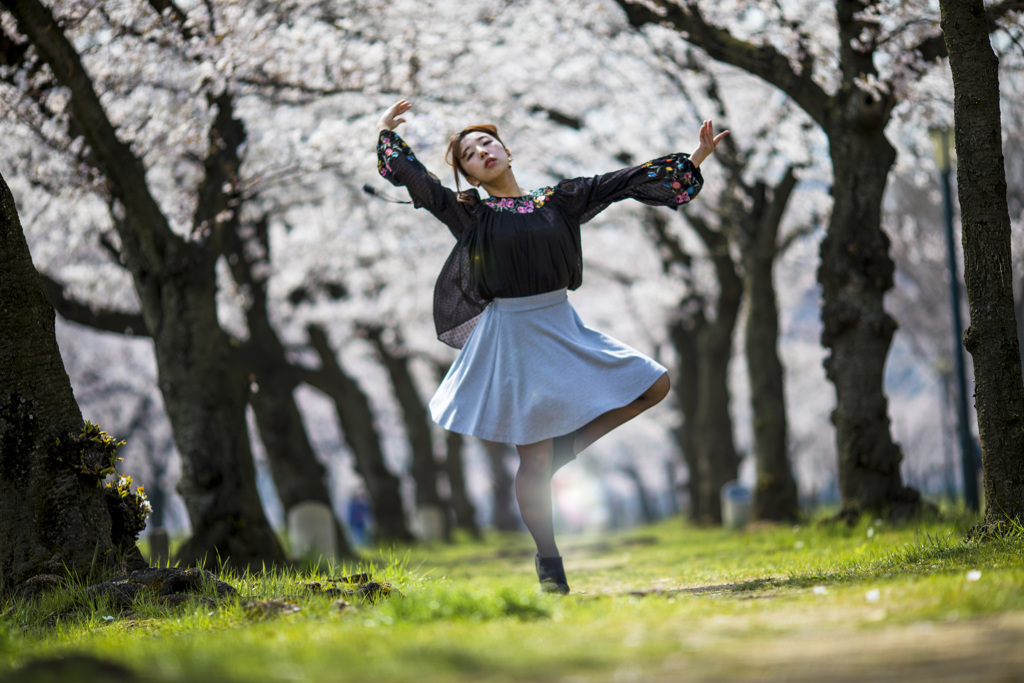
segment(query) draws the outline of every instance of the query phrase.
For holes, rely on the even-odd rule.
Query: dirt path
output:
[[[828,629],[820,632],[768,639],[743,639],[743,650],[727,661],[714,661],[699,654],[669,658],[661,671],[646,671],[636,677],[626,671],[617,672],[611,680],[676,681],[791,681],[795,683],[814,682],[900,682],[919,681],[959,683],[1001,683],[1024,682],[1024,612],[988,618],[939,623],[927,622],[873,629]]]

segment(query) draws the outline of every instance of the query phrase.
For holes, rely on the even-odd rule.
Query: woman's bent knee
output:
[[[655,405],[664,399],[668,394],[670,387],[670,382],[668,374],[664,372],[644,394],[641,398],[643,400],[651,405]]]

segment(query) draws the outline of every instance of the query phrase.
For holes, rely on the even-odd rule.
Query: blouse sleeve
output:
[[[381,175],[394,185],[406,187],[415,207],[425,208],[445,224],[457,238],[471,221],[467,205],[459,201],[456,193],[443,185],[436,176],[431,173],[421,164],[408,144],[395,131],[381,130],[377,143],[378,169]]]
[[[693,165],[687,153],[677,153],[649,161],[642,165],[592,177],[567,180],[559,184],[558,188],[570,212],[578,218],[580,223],[586,222],[613,203],[624,199],[631,198],[652,206],[666,206],[674,209],[692,200],[700,191],[703,181],[699,168]]]

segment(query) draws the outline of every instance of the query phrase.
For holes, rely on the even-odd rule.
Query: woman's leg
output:
[[[555,471],[571,460],[580,452],[606,434],[660,402],[667,396],[670,387],[669,374],[665,373],[660,376],[643,394],[627,405],[607,412],[599,416],[576,431],[570,443],[560,437],[557,441],[561,452],[557,453],[552,464]]]
[[[553,530],[551,479],[553,472],[579,452],[610,431],[655,405],[666,397],[669,389],[668,375],[664,374],[639,397],[625,406],[604,413],[576,431],[571,456],[565,460],[554,460],[555,439],[547,439],[536,443],[516,446],[520,457],[520,465],[517,473],[515,486],[517,499],[522,517],[536,544],[539,558],[551,558],[559,556]]]
[[[537,546],[539,557],[557,557],[560,553],[555,543],[552,514],[551,476],[552,472],[552,440],[548,439],[536,443],[516,446],[520,457],[520,463],[515,482],[516,495],[522,517]]]
[[[520,465],[516,479],[516,492],[522,517],[535,541],[538,550],[535,560],[536,571],[542,588],[545,592],[568,594],[570,590],[566,578],[563,564],[554,538],[551,485],[553,441],[549,439],[533,444],[517,446],[520,457]]]

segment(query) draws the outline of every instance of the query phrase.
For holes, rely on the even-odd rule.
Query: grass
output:
[[[984,543],[962,541],[973,518],[961,522],[936,520],[895,528],[866,520],[856,527],[810,524],[797,527],[765,526],[741,532],[689,527],[677,519],[626,532],[567,538],[561,545],[573,593],[566,597],[539,594],[533,572],[531,544],[526,536],[492,534],[484,541],[396,549],[374,555],[358,565],[313,567],[308,570],[221,576],[239,590],[240,598],[211,606],[198,600],[170,610],[142,598],[124,615],[76,588],[29,603],[4,605],[0,626],[0,681],[33,660],[84,654],[123,664],[150,681],[597,681],[752,680],[1024,680],[1024,529]],[[306,583],[366,570],[401,592],[375,604],[348,597],[351,606],[340,610],[335,598],[307,590]],[[275,613],[264,606],[271,598],[286,609]]]

